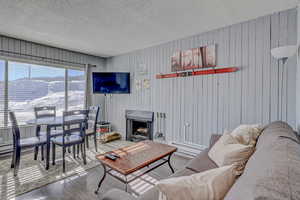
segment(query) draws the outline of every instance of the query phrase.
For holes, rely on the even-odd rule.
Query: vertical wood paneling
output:
[[[108,59],[108,71],[128,71],[135,72],[140,63],[145,64],[148,69],[148,75],[151,80],[151,86],[149,90],[136,91],[133,84],[131,95],[114,95],[108,105],[109,119],[120,132],[125,133],[124,109],[143,109],[167,113],[167,141],[183,142],[185,128],[187,132],[186,142],[191,142],[196,144],[207,145],[211,134],[217,132],[221,133],[226,129],[230,130],[242,123],[259,123],[266,124],[275,120],[282,120],[286,121],[295,128],[295,110],[296,58],[289,59],[285,67],[271,56],[270,49],[281,45],[296,44],[296,31],[297,17],[296,9],[292,9],[253,20],[215,30],[179,40],[118,56]],[[217,64],[224,67],[236,66],[241,69],[236,73],[158,80],[154,78],[157,73],[170,73],[170,56],[175,52],[209,44],[217,44]],[[186,123],[191,125],[186,127]]]
[[[297,71],[295,66],[297,66],[297,60],[295,55],[294,57],[289,59],[289,62],[288,62],[286,67],[288,72],[287,77],[288,82],[287,83],[287,101],[286,105],[287,115],[287,121],[291,122],[292,124],[296,123],[295,118],[288,113],[290,113],[294,112],[295,108],[287,105],[296,105],[296,99],[294,96],[290,96],[290,94],[296,91],[296,85],[297,85],[296,81],[296,77]],[[293,34],[298,31],[297,30],[297,10],[292,10],[290,14],[288,16],[288,31],[287,33],[288,37],[287,44],[289,45],[293,45],[297,44],[297,35]]]

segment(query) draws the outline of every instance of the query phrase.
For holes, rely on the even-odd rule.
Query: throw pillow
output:
[[[157,187],[160,192],[159,199],[162,200],[197,200],[201,199],[210,200],[220,200],[224,198],[226,194],[234,183],[236,179],[237,175],[236,170],[236,165],[223,166],[225,167],[216,168],[199,173],[194,174],[189,176],[185,176],[166,179],[158,182]]]
[[[257,140],[257,139],[262,131],[263,130],[261,126],[259,125],[241,125],[239,126],[231,132],[231,135],[238,140],[239,143],[246,145],[255,145]]]
[[[255,150],[255,147],[252,145],[244,145],[239,143],[231,134],[227,134],[225,133],[215,144],[210,150],[209,149],[208,155],[218,166],[222,166],[229,165],[236,163],[245,164],[248,160]]]

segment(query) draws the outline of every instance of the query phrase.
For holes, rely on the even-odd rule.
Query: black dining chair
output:
[[[44,106],[40,107],[34,107],[34,111],[36,120],[40,120],[44,118],[55,118],[56,116],[56,107],[54,106]],[[50,137],[54,137],[59,136],[63,134],[63,130],[57,130],[56,127],[50,132]],[[42,128],[39,126],[37,126],[36,131],[36,135],[39,136],[46,136],[46,131],[41,131],[40,129]]]
[[[23,139],[20,138],[20,130],[14,112],[9,112],[9,114],[10,120],[12,124],[13,144],[13,153],[11,165],[11,168],[14,168],[14,176],[17,176],[18,171],[19,167],[21,154],[21,150],[26,148],[30,148],[42,146],[46,145],[46,138],[41,136],[37,136]],[[36,161],[37,157],[38,152],[36,152],[36,148],[35,149],[35,159]],[[42,150],[41,154],[42,156],[42,161],[44,158],[44,153]]]
[[[88,126],[85,132],[86,136],[86,144],[88,149],[89,147],[89,138],[90,136],[94,136],[94,143],[96,151],[97,151],[97,139],[96,135],[97,131],[97,126],[99,111],[100,110],[99,106],[90,106],[89,109],[87,125]]]
[[[54,106],[42,106],[40,107],[34,107],[34,112],[36,121],[37,120],[39,120],[47,118],[55,118],[56,116],[56,107]],[[63,131],[61,130],[56,129],[56,127],[50,131],[50,138],[53,137],[55,137],[63,135]],[[47,135],[46,131],[41,131],[41,126],[37,126],[36,129],[36,136],[42,136],[46,137]],[[41,150],[43,152],[44,152],[44,148],[42,145]],[[39,150],[37,146],[35,151],[38,152]]]
[[[55,137],[51,139],[52,143],[52,160],[54,166],[55,164],[55,151],[56,145],[62,147],[63,159],[63,172],[65,172],[65,159],[66,149],[73,146],[73,150],[74,156],[75,158],[75,149],[76,145],[80,146],[81,150],[81,152],[84,164],[86,164],[86,159],[85,138],[85,129],[87,122],[88,110],[74,110],[72,111],[67,111],[63,112],[63,135],[61,136]]]

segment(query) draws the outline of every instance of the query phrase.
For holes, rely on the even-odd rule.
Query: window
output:
[[[84,71],[69,69],[68,72],[68,110],[82,109],[84,108],[85,90],[85,80]]]
[[[62,115],[63,110],[79,109],[83,109],[84,107],[85,84],[84,71],[46,66],[16,62],[4,61],[0,64],[0,127],[7,126],[8,119],[7,118],[7,113],[9,109],[16,113],[17,120],[20,125],[26,124],[27,120],[34,119],[34,107],[41,106],[52,105],[56,106],[57,115]],[[5,78],[6,71],[5,64],[7,62],[7,82]],[[68,86],[67,91],[65,85],[66,83]]]
[[[17,114],[19,124],[23,124],[27,121],[34,118],[34,107],[38,106],[55,105],[57,110],[57,114],[61,114],[64,109],[65,91],[65,83],[64,79],[65,73],[65,69],[36,65],[14,62],[8,62],[8,109],[16,112]]]
[[[6,106],[5,105],[5,62],[2,60],[0,60],[0,127],[4,125],[5,124],[7,123],[4,120],[4,116],[5,112],[4,111]]]

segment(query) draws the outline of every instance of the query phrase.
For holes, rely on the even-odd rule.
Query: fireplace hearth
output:
[[[153,140],[153,125],[154,113],[150,111],[127,110],[126,110],[125,112],[126,122],[126,139],[130,141]]]

